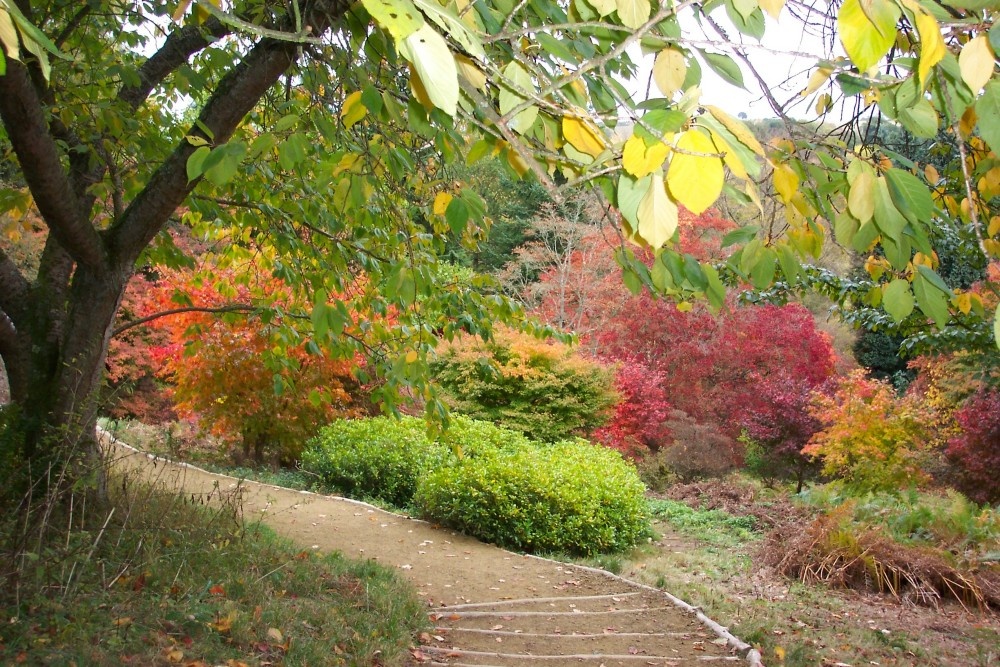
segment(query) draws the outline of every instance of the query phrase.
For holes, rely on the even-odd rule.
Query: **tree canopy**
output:
[[[993,261],[1000,252],[1000,222],[991,201],[1000,191],[1000,90],[994,55],[1000,44],[995,3],[978,0],[846,0],[821,7],[782,0],[667,1],[635,0],[234,0],[130,1],[0,0],[0,107],[5,155],[0,200],[14,245],[34,210],[48,234],[36,271],[31,276],[15,263],[7,243],[0,252],[0,352],[10,377],[12,400],[29,418],[23,457],[36,456],[45,433],[86,434],[122,292],[136,268],[183,261],[165,229],[183,221],[233,264],[249,262],[293,286],[296,308],[261,308],[292,345],[309,342],[347,356],[362,350],[377,359],[386,379],[382,398],[391,405],[401,386],[431,398],[425,372],[437,339],[465,331],[488,336],[495,320],[522,320],[514,302],[441,269],[437,258],[449,245],[473,246],[486,235],[484,200],[442,167],[494,155],[512,172],[548,187],[556,201],[571,188],[590,187],[603,196],[603,222],[619,241],[616,256],[628,286],[724,306],[726,282],[776,290],[820,289],[880,326],[968,347],[991,348],[996,297],[992,281],[976,289],[950,285],[939,272],[941,239],[961,239],[967,252]],[[829,39],[798,97],[813,99],[814,122],[796,122],[766,84],[762,90],[781,120],[782,132],[765,145],[732,113],[701,101],[702,74],[708,70],[737,88],[760,82],[768,51],[756,47],[765,32],[816,28]],[[760,207],[767,191],[782,205],[780,227],[748,226],[728,234],[723,243],[740,248],[723,264],[699,261],[676,244],[680,207],[699,215],[725,196]],[[948,147],[947,166],[920,163],[898,152],[855,144],[822,120],[844,98],[858,110]],[[831,241],[868,256],[864,280],[846,280],[807,265]],[[625,83],[645,61],[652,74],[647,94],[635,95]]]

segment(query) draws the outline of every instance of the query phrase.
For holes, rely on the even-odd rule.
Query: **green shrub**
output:
[[[446,457],[447,451],[444,446],[433,443],[427,438],[425,421],[411,417],[403,417],[397,420],[389,417],[377,417],[366,419],[336,421],[322,429],[316,438],[310,441],[301,459],[303,469],[320,476],[324,483],[349,496],[377,499],[401,508],[409,505],[421,474]]]
[[[432,365],[432,372],[442,388],[443,398],[453,411],[520,431],[533,440],[552,442],[575,436],[586,436],[607,421],[618,398],[613,386],[613,373],[611,369],[584,358],[565,345],[554,341],[541,341],[529,335],[507,330],[498,330],[493,340],[486,343],[471,337],[464,337],[442,346],[439,358]]]
[[[433,442],[428,438],[426,423],[423,419],[405,416],[398,419],[379,417],[356,420],[339,420],[324,428],[310,443],[302,456],[302,467],[306,471],[320,476],[323,483],[347,495],[379,500],[397,507],[408,507],[411,503],[420,477],[451,459],[464,456],[474,456],[480,452],[528,445],[527,439],[521,434],[486,423],[459,416],[453,418],[449,428]]]
[[[414,502],[423,517],[501,546],[532,552],[554,551],[582,555],[625,550],[650,533],[643,486],[634,469],[615,451],[574,439],[545,446],[518,444],[491,451],[485,449],[432,472],[421,481]]]

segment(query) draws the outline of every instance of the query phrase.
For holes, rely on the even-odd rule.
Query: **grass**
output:
[[[245,525],[235,500],[209,508],[182,496],[156,491],[127,479],[113,479],[111,505],[101,510],[56,511],[44,539],[21,551],[15,578],[9,578],[0,598],[0,664],[47,664],[220,665],[391,665],[404,663],[409,646],[425,617],[413,590],[388,570],[373,563],[297,549],[262,525]],[[3,526],[7,545],[16,537],[16,525],[7,521]]]

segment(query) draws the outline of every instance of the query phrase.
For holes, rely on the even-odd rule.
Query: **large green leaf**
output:
[[[429,25],[425,23],[422,27],[408,36],[400,45],[400,51],[412,64],[430,100],[435,106],[451,116],[456,115],[459,96],[458,74],[455,60],[444,39]]]
[[[977,128],[980,134],[994,152],[1000,153],[1000,81],[993,80],[987,85],[982,96],[976,104],[976,112],[978,116]]]
[[[908,281],[901,279],[895,279],[883,289],[882,305],[888,314],[898,323],[902,321],[913,312],[915,302]]]
[[[698,50],[705,61],[712,70],[727,82],[741,88],[745,87],[742,72],[737,63],[728,55]]]
[[[845,0],[841,6],[838,14],[837,25],[840,40],[851,59],[861,72],[866,72],[876,65],[888,52],[896,37],[896,24],[901,14],[899,7],[890,0]]]
[[[363,6],[379,25],[388,31],[396,41],[405,39],[418,30],[424,25],[424,18],[410,0],[362,0]]]
[[[462,46],[469,55],[479,58],[485,58],[485,52],[480,38],[468,27],[451,7],[444,7],[436,0],[412,0],[424,15],[436,24]],[[382,0],[369,0],[370,3]]]
[[[930,190],[919,178],[910,172],[895,168],[889,168],[884,174],[889,193],[895,206],[910,222],[925,225],[929,223],[934,213],[934,205]]]
[[[536,91],[535,85],[530,73],[518,61],[512,61],[503,69],[504,83],[499,92],[499,107],[502,115],[506,115],[513,109],[526,101],[529,95],[533,95]],[[537,106],[531,105],[520,111],[508,122],[508,126],[515,131],[522,134],[526,133],[534,123],[538,116],[539,111]]]

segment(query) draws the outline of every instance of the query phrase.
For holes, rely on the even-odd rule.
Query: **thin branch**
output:
[[[112,337],[117,336],[131,329],[162,318],[180,314],[193,313],[221,314],[235,312],[253,312],[261,309],[250,304],[230,304],[222,307],[181,307],[158,312],[151,315],[127,322],[112,330]]]
[[[65,42],[73,33],[90,13],[93,6],[89,1],[81,6],[73,17],[53,40],[56,47],[61,48]]]

